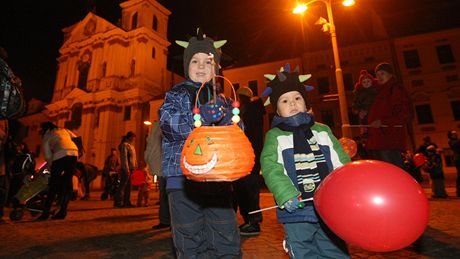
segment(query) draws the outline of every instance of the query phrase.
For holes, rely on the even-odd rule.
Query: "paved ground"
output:
[[[54,221],[34,222],[32,217],[27,214],[21,221],[12,222],[8,219],[5,224],[0,224],[0,258],[174,258],[169,230],[151,231],[151,226],[158,223],[157,211],[158,205],[148,207],[125,209],[113,209],[111,201],[100,201],[96,199],[100,193],[94,192],[90,201],[77,201],[71,202],[69,215],[64,221]],[[355,247],[350,247],[352,258],[460,258],[460,198],[450,198],[445,200],[430,200],[430,220],[427,229],[417,244],[399,251],[387,253],[371,253]],[[282,248],[283,231],[281,226],[276,223],[275,211],[264,212],[264,220],[261,233],[258,237],[242,238],[242,248],[245,258],[288,258]],[[261,196],[262,207],[273,206],[273,200],[270,193],[265,192]],[[158,192],[151,192],[151,204],[155,204],[158,198]],[[453,188],[448,187],[449,194],[454,197]],[[431,195],[429,189],[425,189],[427,196]]]

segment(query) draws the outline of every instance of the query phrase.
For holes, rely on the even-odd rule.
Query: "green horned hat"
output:
[[[279,70],[276,74],[266,74],[263,76],[269,80],[266,90],[260,95],[263,97],[268,96],[264,106],[266,106],[271,103],[272,107],[276,112],[277,108],[277,104],[279,97],[285,93],[292,91],[297,91],[301,94],[304,100],[307,105],[307,97],[306,92],[312,91],[314,89],[313,86],[302,84],[311,77],[311,74],[299,75],[299,70],[298,66],[294,71],[290,72],[290,64],[287,64]]]
[[[212,54],[217,65],[220,61],[221,53],[217,50],[221,47],[227,42],[226,40],[214,41],[205,35],[200,28],[197,28],[197,37],[192,37],[188,42],[184,41],[176,40],[175,42],[179,45],[185,48],[183,59],[184,65],[184,73],[186,78],[189,79],[188,70],[190,61],[195,53],[201,53]]]

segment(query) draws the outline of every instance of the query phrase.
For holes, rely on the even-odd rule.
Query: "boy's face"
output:
[[[363,79],[361,84],[363,84],[361,85],[365,88],[368,88],[372,86],[372,81],[371,79],[366,77],[366,78]]]
[[[291,91],[285,93],[279,97],[277,105],[277,111],[280,117],[289,117],[295,115],[300,112],[306,112],[306,105],[304,100],[301,94],[297,91]]]
[[[382,85],[389,81],[393,76],[392,74],[388,73],[389,72],[382,70],[380,70],[376,72],[376,75],[378,83]]]
[[[190,61],[188,74],[189,74],[190,79],[195,82],[203,83],[208,81],[211,79],[212,63],[210,59],[208,58],[208,54],[202,53],[196,53],[192,58]]]

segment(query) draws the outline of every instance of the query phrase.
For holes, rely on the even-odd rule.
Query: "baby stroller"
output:
[[[43,211],[43,205],[44,199],[48,185],[48,179],[50,175],[50,172],[46,162],[40,166],[37,172],[32,175],[26,175],[23,180],[23,184],[19,190],[15,195],[13,201],[13,210],[10,212],[9,216],[12,221],[17,221],[23,218],[24,214],[24,210],[28,210],[33,217],[37,215]]]

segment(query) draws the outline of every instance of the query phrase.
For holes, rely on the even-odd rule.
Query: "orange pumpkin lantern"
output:
[[[233,181],[245,176],[250,173],[254,164],[255,157],[251,144],[241,129],[236,124],[226,126],[202,126],[194,129],[188,137],[184,145],[181,158],[181,167],[185,176],[191,180],[203,182],[204,181]]]
[[[357,145],[355,141],[349,138],[343,137],[339,139],[339,141],[341,144],[344,150],[349,156],[351,158],[355,156],[357,152]]]

